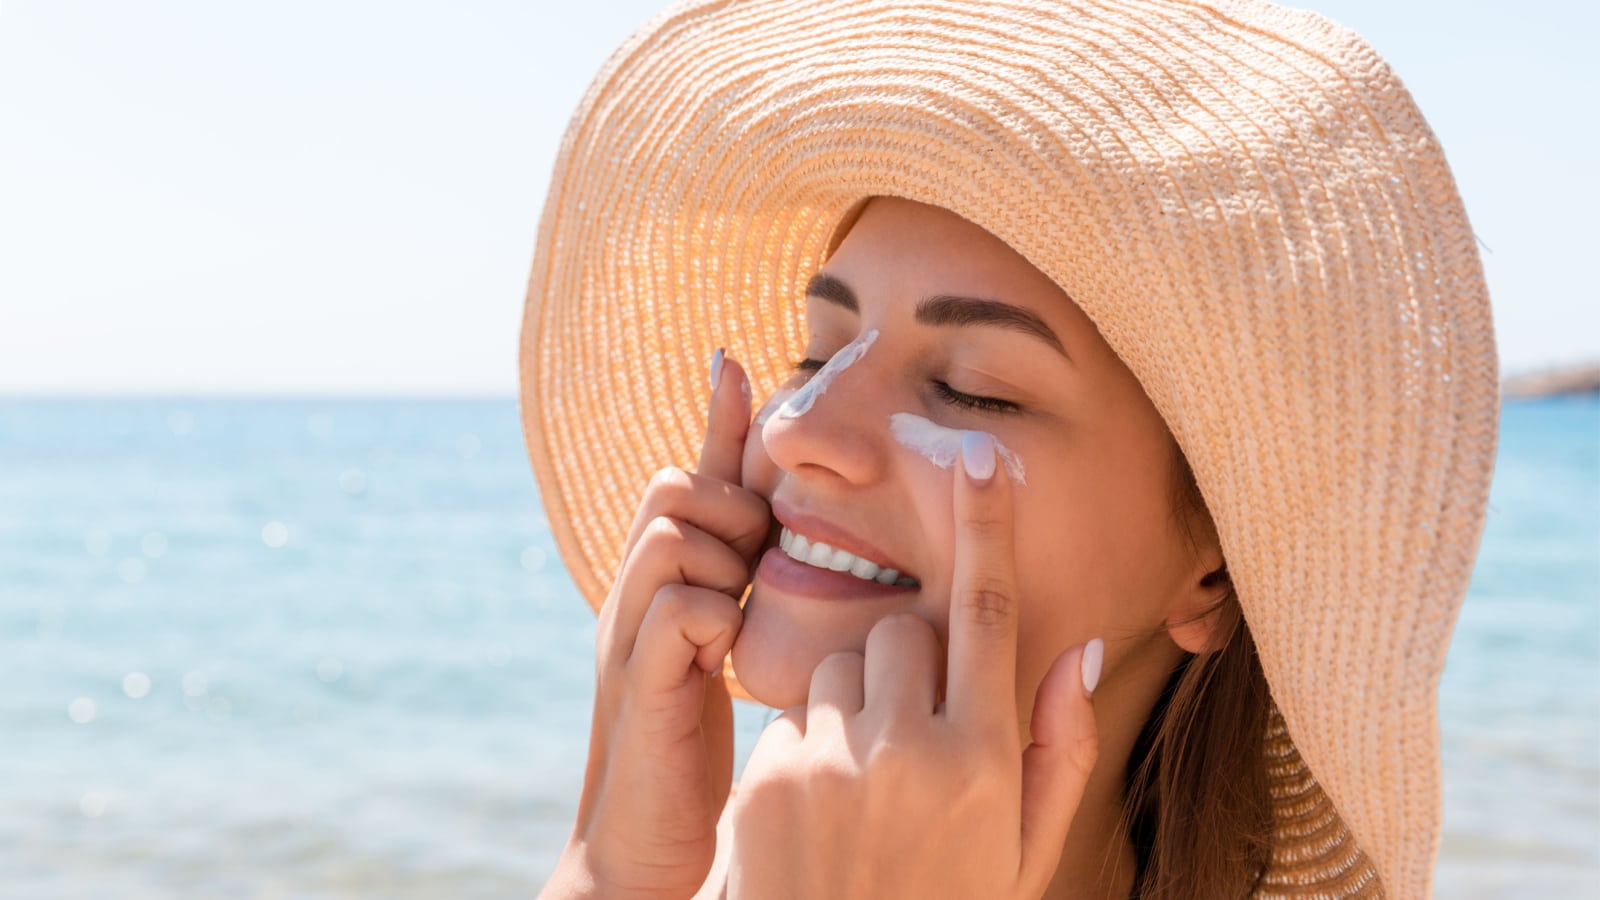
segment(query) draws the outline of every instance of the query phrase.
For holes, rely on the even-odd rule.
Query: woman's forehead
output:
[[[995,301],[1020,308],[1048,323],[1072,356],[1072,345],[1104,344],[1092,322],[1062,288],[1010,246],[980,226],[947,209],[897,197],[875,197],[867,201],[836,250],[809,285],[806,295],[848,308],[859,303],[904,302],[920,304],[941,296]]]

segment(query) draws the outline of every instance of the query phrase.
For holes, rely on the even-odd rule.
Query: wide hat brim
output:
[[[1437,682],[1481,538],[1497,439],[1500,391],[1490,308],[1472,232],[1440,147],[1400,80],[1361,37],[1316,15],[1259,2],[717,2],[682,3],[654,19],[606,62],[565,134],[540,225],[520,345],[522,406],[528,449],[557,545],[580,591],[598,609],[616,572],[630,520],[650,474],[664,465],[692,466],[704,428],[707,359],[720,346],[745,364],[758,396],[785,380],[804,347],[801,295],[848,213],[866,196],[896,195],[949,209],[994,233],[1063,287],[1138,379],[1190,462],[1212,515],[1279,714],[1268,737],[1279,839],[1260,896],[1426,896],[1441,830]]]

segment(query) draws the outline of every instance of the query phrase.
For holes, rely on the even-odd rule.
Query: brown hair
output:
[[[1138,863],[1132,896],[1141,900],[1170,900],[1199,897],[1243,897],[1252,891],[1271,857],[1274,820],[1262,747],[1272,704],[1255,647],[1225,565],[1207,575],[1202,583],[1227,585],[1225,594],[1198,618],[1218,616],[1211,649],[1199,654],[1186,653],[1166,683],[1131,751],[1126,774],[1122,823],[1130,837]],[[1192,524],[1197,518],[1209,526],[1211,519],[1189,463],[1174,440],[1173,512],[1194,548]]]

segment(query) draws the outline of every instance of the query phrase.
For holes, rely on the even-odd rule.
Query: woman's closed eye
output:
[[[944,381],[935,379],[932,383],[935,393],[948,403],[959,408],[998,413],[1007,413],[1016,412],[1021,409],[1020,405],[1014,402],[997,398],[969,394],[955,389]]]
[[[933,379],[931,385],[934,392],[944,402],[952,406],[963,409],[997,413],[1007,413],[1020,411],[1020,405],[1014,402],[997,398],[970,394],[957,390],[943,380]],[[826,360],[807,357],[798,361],[794,366],[795,372],[812,374],[819,370],[826,364]]]

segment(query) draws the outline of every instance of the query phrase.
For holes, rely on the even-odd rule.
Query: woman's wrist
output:
[[[685,892],[679,888],[621,883],[607,874],[588,851],[587,845],[580,841],[570,841],[564,849],[555,869],[539,895],[539,900],[686,900],[694,894],[693,890]]]

